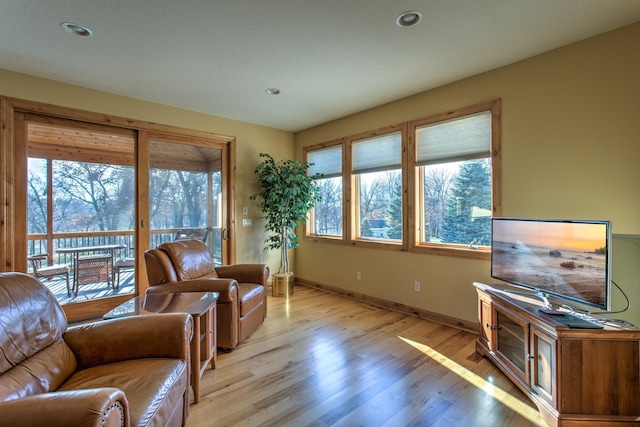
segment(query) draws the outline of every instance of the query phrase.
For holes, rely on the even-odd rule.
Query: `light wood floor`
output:
[[[517,427],[545,425],[535,408],[513,384],[488,361],[475,353],[475,335],[303,286],[296,286],[294,295],[288,299],[269,297],[268,317],[264,324],[232,353],[219,353],[217,369],[204,372],[200,404],[191,405],[187,427],[219,426],[376,426]]]

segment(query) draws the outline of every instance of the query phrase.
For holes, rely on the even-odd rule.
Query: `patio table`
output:
[[[79,281],[79,266],[82,253],[106,253],[110,257],[108,261],[109,263],[111,279],[111,283],[114,283],[114,278],[113,260],[115,251],[125,249],[127,246],[120,244],[111,244],[107,245],[101,245],[77,247],[58,248],[55,252],[62,254],[69,253],[73,254],[73,288],[76,292],[80,284]]]

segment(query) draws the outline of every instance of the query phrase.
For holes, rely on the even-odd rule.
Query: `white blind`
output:
[[[396,169],[400,169],[402,164],[402,144],[400,131],[388,134],[361,140],[354,142],[352,146],[353,166],[353,173],[361,173],[372,172]]]
[[[489,157],[491,150],[491,111],[485,111],[474,114],[420,127],[417,130],[417,165],[427,165],[484,158]]]
[[[307,152],[307,162],[313,164],[309,169],[309,175],[313,175],[320,172],[326,178],[338,177],[342,175],[342,144]]]

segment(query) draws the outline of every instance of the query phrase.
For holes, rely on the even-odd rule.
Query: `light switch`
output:
[[[248,226],[252,226],[252,219],[243,219],[242,224],[242,225],[246,227]]]
[[[243,210],[242,211],[243,215],[248,215],[248,207],[243,207]]]

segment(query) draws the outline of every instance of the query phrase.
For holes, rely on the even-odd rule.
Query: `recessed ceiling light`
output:
[[[399,15],[396,20],[396,24],[400,27],[408,27],[413,26],[417,24],[421,21],[422,17],[421,13],[417,11],[408,11]]]
[[[264,91],[268,94],[271,95],[279,95],[281,93],[279,89],[277,88],[268,88]]]
[[[84,37],[88,37],[93,35],[93,32],[88,28],[78,24],[68,22],[64,22],[60,24],[62,29],[71,34]]]

